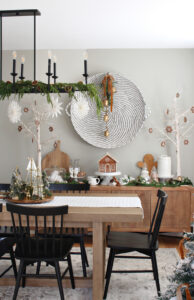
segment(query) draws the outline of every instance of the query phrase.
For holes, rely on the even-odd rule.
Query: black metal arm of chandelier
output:
[[[34,44],[34,75],[34,81],[36,81],[36,16],[40,16],[41,14],[39,10],[37,9],[31,9],[29,10],[6,10],[0,11],[0,81],[2,81],[2,70],[3,54],[2,47],[3,43],[2,39],[3,17],[9,17],[28,16],[33,16],[34,24],[33,28]],[[48,90],[50,89],[51,79],[52,76],[55,85],[58,77],[56,74],[56,61],[54,61],[53,66],[53,74],[51,71],[51,55],[49,55],[48,60],[48,70],[46,74],[48,78]],[[15,84],[18,73],[16,73],[16,53],[13,52],[13,69],[11,73],[10,73],[13,79],[12,81],[14,85]],[[87,72],[87,58],[88,57],[84,58],[84,74],[81,74],[84,76],[85,80],[85,84],[87,84],[88,73]],[[23,74],[24,70],[24,62],[22,62],[21,65],[21,73],[19,77],[20,80],[24,80],[25,78]],[[67,91],[61,90],[62,93],[65,93]]]

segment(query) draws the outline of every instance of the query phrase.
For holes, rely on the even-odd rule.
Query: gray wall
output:
[[[153,123],[162,124],[163,110],[171,104],[175,94],[178,90],[182,89],[182,97],[180,101],[180,106],[185,109],[194,105],[194,50],[190,49],[143,49],[105,50],[101,49],[99,50],[89,50],[88,69],[90,74],[102,72],[113,72],[121,74],[135,83],[140,90],[148,107],[150,107],[152,113],[147,123],[148,125],[153,119]],[[24,173],[27,163],[27,157],[32,156],[36,157],[36,149],[30,138],[18,132],[17,127],[9,122],[7,115],[7,109],[8,101],[0,102],[0,139],[1,143],[0,154],[0,182],[9,182],[12,170],[18,165]],[[144,154],[148,153],[152,153],[156,159],[160,154],[165,153],[172,155],[173,163],[173,168],[172,173],[175,174],[175,150],[172,145],[165,149],[161,148],[160,143],[157,137],[147,134],[146,129],[142,129],[133,141],[126,146],[108,151],[119,161],[119,170],[124,174],[135,176],[139,175],[139,170],[136,166],[137,161],[142,160]],[[93,147],[82,140],[73,129],[71,122],[64,112],[54,123],[56,136],[61,140],[61,147],[64,152],[68,153],[72,159],[79,158],[82,170],[86,171],[88,175],[92,175],[97,169],[97,161],[107,150]],[[80,80],[83,72],[83,50],[56,50],[51,52],[57,56],[57,73],[61,82],[75,82]],[[182,175],[187,176],[194,180],[193,167],[193,160],[194,156],[193,151],[194,141],[192,132],[189,138],[189,146],[181,146],[182,170]],[[45,73],[47,70],[47,51],[39,50],[37,53],[37,80],[46,81]],[[18,51],[17,70],[19,72],[19,65],[20,57],[24,54],[26,59],[25,68],[25,73],[26,79],[32,79],[32,67],[30,62],[32,59],[32,52],[28,51]],[[3,60],[3,80],[10,80],[10,73],[12,65],[11,52],[5,50]],[[48,126],[44,126],[42,133],[42,138],[45,139],[49,137]],[[38,98],[38,96],[28,95],[24,101],[28,102]],[[52,144],[45,146],[43,153],[46,153],[52,150]],[[62,94],[61,98],[64,102],[64,107],[69,101],[67,97]],[[190,116],[194,118],[194,114]]]

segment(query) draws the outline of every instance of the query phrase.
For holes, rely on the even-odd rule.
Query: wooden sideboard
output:
[[[190,231],[191,229],[190,225],[192,221],[192,215],[194,212],[194,187],[188,186],[183,186],[179,187],[164,187],[163,190],[167,192],[168,198],[160,230],[162,232],[177,232]],[[138,231],[143,232],[148,231],[153,213],[156,204],[157,198],[157,192],[158,188],[153,187],[131,186],[91,186],[89,193],[94,194],[94,193],[127,194],[138,194],[141,200],[144,211],[144,219],[142,223],[119,223],[123,230]],[[110,225],[114,228],[114,222]]]

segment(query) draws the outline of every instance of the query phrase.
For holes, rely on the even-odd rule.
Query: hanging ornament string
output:
[[[112,113],[113,105],[113,85],[114,79],[112,75],[108,74],[103,78],[102,83],[103,88],[104,92],[104,96],[106,100],[107,98],[110,102],[110,109]]]
[[[116,90],[115,89],[113,86],[114,78],[108,72],[104,77],[102,81],[102,85],[104,96],[103,104],[105,108],[105,111],[104,120],[106,124],[106,129],[104,133],[104,136],[107,137],[109,136],[108,122],[109,118],[108,113],[109,107],[110,105],[110,110],[112,113],[113,105],[113,94]],[[114,91],[113,89],[114,88]]]

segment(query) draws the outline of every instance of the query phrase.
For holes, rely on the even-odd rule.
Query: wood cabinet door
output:
[[[163,217],[162,223],[160,228],[160,232],[177,232],[190,231],[190,214],[191,206],[190,191],[172,190],[166,190],[168,197]],[[157,191],[152,191],[151,208],[151,217],[152,217],[155,207],[157,200]]]

